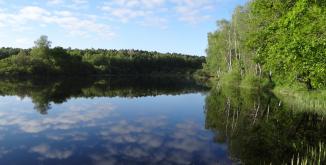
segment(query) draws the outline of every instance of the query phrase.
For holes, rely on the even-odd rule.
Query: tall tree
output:
[[[43,35],[40,38],[34,42],[35,45],[32,50],[31,53],[32,56],[46,59],[48,60],[49,58],[50,53],[51,41],[49,41],[47,36]]]

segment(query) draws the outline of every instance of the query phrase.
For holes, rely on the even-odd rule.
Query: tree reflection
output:
[[[133,97],[154,96],[166,94],[171,95],[176,95],[185,93],[202,92],[208,90],[205,86],[198,84],[192,79],[187,78],[165,77],[104,77],[82,78],[61,78],[57,79],[49,78],[38,79],[36,78],[22,79],[4,79],[0,80],[0,95],[7,96],[5,95],[18,96],[22,98],[27,97],[31,98],[35,109],[42,114],[46,114],[51,107],[51,103],[59,104],[64,102],[71,98],[82,97],[88,98],[97,97]]]
[[[318,144],[326,139],[326,123],[324,117],[314,113],[298,112],[283,105],[283,103],[272,94],[268,92],[238,88],[222,87],[224,88],[214,88],[210,93],[206,99],[206,128],[213,130],[216,134],[214,140],[218,143],[227,143],[229,148],[230,154],[233,159],[239,160],[245,164],[270,164],[268,163],[279,164],[290,163],[294,155],[307,155],[306,146],[313,147],[318,147]]]

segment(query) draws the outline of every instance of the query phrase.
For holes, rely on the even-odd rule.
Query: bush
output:
[[[239,86],[241,82],[241,76],[239,72],[237,71],[233,71],[222,75],[220,79],[221,80],[219,80],[222,85],[238,86]]]

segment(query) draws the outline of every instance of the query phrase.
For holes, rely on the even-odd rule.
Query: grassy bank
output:
[[[254,89],[273,92],[280,100],[282,105],[296,112],[310,112],[317,113],[322,115],[326,115],[326,90],[318,89],[320,90],[309,90],[302,84],[297,83],[289,84],[279,84],[269,81],[268,78],[260,77],[252,74],[248,74],[244,76],[241,76],[240,73],[234,71],[234,72],[227,73],[217,76],[208,76],[202,72],[199,72],[202,74],[196,74],[197,79],[204,81],[212,87],[218,86],[221,87],[226,86],[228,87]]]
[[[326,115],[326,90],[320,90],[312,91],[304,90],[300,89],[300,90],[287,87],[283,87],[277,86],[272,90],[275,95],[282,101],[284,105],[296,111],[303,112],[314,112],[319,114]]]
[[[217,85],[222,86],[231,86],[244,88],[263,89],[272,89],[275,85],[274,83],[263,77],[259,77],[253,74],[247,74],[243,76],[238,72],[237,71],[233,71],[229,73],[225,73],[221,74],[218,76],[213,76],[208,74],[201,70],[195,73],[194,76],[197,80],[208,82],[213,86]]]
[[[310,165],[308,164],[320,165],[324,164],[326,160],[326,144],[322,142],[321,141],[317,147],[312,147],[308,146],[306,147],[307,153],[307,154],[301,156],[299,152],[298,155],[294,155],[291,160],[291,165]]]

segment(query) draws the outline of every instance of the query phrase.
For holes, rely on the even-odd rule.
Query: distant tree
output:
[[[25,50],[20,50],[18,54],[16,55],[21,56],[27,56],[27,54]]]
[[[50,48],[51,46],[51,44],[52,42],[48,40],[48,36],[44,35],[40,36],[40,38],[34,42],[36,48]]]
[[[43,35],[39,38],[39,39],[34,42],[35,43],[35,47],[32,49],[31,54],[32,56],[46,59],[48,60],[49,58],[51,43],[51,41],[49,41],[47,36]]]

